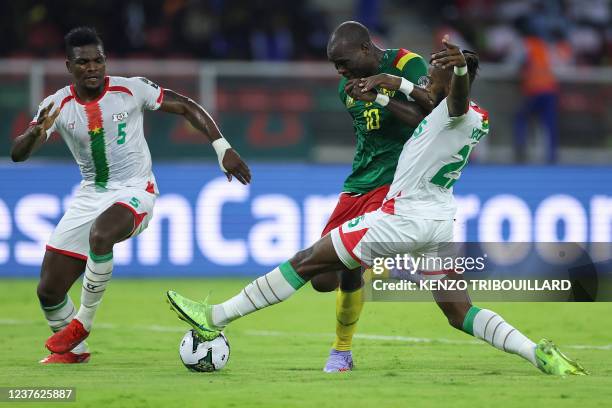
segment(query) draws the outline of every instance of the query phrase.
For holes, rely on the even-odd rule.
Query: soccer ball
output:
[[[190,371],[205,372],[211,372],[221,370],[228,362],[230,354],[230,347],[226,337],[222,333],[217,337],[209,342],[201,339],[194,330],[189,330],[184,336],[179,347],[179,354],[182,362]]]

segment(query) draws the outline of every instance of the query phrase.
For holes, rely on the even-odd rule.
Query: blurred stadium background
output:
[[[148,230],[135,240],[117,246],[115,253],[117,276],[254,274],[264,272],[317,238],[338,196],[355,150],[351,120],[337,97],[338,75],[325,56],[328,33],[340,22],[354,18],[369,27],[380,47],[409,49],[427,57],[444,33],[481,56],[482,66],[473,95],[491,113],[491,134],[472,155],[471,162],[455,189],[460,205],[456,235],[461,240],[609,242],[612,237],[612,4],[609,0],[439,0],[417,1],[383,0],[308,0],[280,1],[215,0],[25,1],[0,4],[0,128],[4,137],[0,139],[0,276],[37,276],[47,238],[64,211],[80,175],[65,145],[57,135],[25,164],[12,164],[9,157],[11,140],[25,129],[41,99],[70,82],[64,66],[63,36],[72,26],[95,25],[105,42],[109,75],[142,76],[196,99],[214,115],[224,134],[255,171],[252,187],[225,183],[212,150],[186,122],[162,113],[147,113],[145,128],[160,189],[156,215]],[[607,249],[599,256],[608,260],[612,254]]]

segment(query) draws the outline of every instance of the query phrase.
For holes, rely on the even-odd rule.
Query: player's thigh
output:
[[[328,234],[316,242],[310,247],[304,250],[300,251],[290,259],[290,264],[295,268],[299,275],[306,279],[311,279],[315,276],[326,273],[333,272],[344,269],[344,266],[335,251],[330,234]]]
[[[98,197],[93,189],[85,188],[81,188],[71,200],[71,204],[55,228],[48,242],[47,250],[59,254],[78,259],[86,260],[89,253],[89,232],[93,223],[102,211],[99,206]]]
[[[339,257],[349,269],[356,268],[360,266],[371,267],[378,258],[393,257],[397,254],[412,253],[418,248],[418,231],[414,225],[416,221],[408,220],[403,217],[387,214],[378,210],[358,217],[345,223],[331,233],[334,246]]]
[[[456,328],[461,329],[468,311],[472,305],[471,300],[467,291],[458,289],[453,290],[447,289],[449,290],[436,290],[432,291],[432,294],[436,303],[447,318],[451,325]],[[441,279],[448,280],[458,280],[463,278],[458,275],[449,275]]]
[[[137,235],[145,229],[153,215],[153,209],[156,196],[143,190],[126,188],[115,192],[107,197],[105,202],[101,205],[107,207],[96,219],[92,226],[90,233],[90,245],[101,244],[107,245],[116,243],[133,236]]]
[[[148,227],[149,223],[153,217],[154,207],[156,201],[157,195],[148,192],[140,189],[125,189],[115,201],[114,205],[121,206],[132,213],[133,228],[128,237],[132,237],[136,236],[142,232]]]

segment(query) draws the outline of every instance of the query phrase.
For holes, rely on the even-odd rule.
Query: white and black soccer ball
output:
[[[179,347],[179,354],[183,363],[190,371],[205,372],[211,372],[220,370],[227,364],[230,354],[230,347],[226,337],[221,333],[215,339],[208,341],[201,339],[194,330],[189,330],[184,336]]]

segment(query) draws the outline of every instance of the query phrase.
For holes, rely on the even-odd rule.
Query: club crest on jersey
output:
[[[426,88],[429,84],[429,77],[427,76],[422,76],[418,78],[417,85],[422,88]]]
[[[126,110],[125,112],[117,113],[113,114],[112,118],[113,122],[117,122],[122,121],[128,117],[128,113]]]
[[[75,129],[75,122],[73,121],[74,122],[69,122],[67,126],[68,126],[68,129],[73,130]]]

